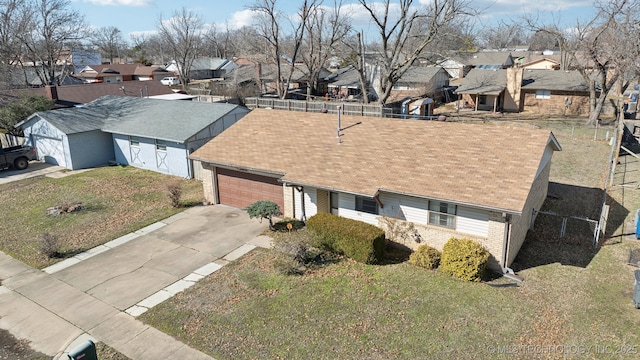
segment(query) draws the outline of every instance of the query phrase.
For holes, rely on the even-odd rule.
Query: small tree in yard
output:
[[[173,207],[175,208],[179,208],[180,206],[180,202],[182,193],[182,189],[180,183],[176,182],[168,185],[167,184],[167,189],[168,195]]]
[[[49,258],[55,258],[60,256],[60,242],[58,236],[48,232],[44,232],[40,237],[40,250],[43,254]]]
[[[263,218],[269,220],[269,229],[273,231],[275,230],[273,224],[272,217],[282,215],[279,206],[275,202],[267,200],[261,200],[255,202],[249,206],[245,208],[250,218],[259,218],[261,222]]]

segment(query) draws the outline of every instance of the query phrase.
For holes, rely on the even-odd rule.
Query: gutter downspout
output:
[[[304,187],[301,186],[299,190],[301,195],[301,201],[302,217],[302,221],[306,222],[307,221],[305,204],[304,191]]]
[[[525,280],[521,277],[516,275],[514,271],[506,265],[508,260],[508,253],[510,240],[511,218],[510,214],[503,213],[504,227],[504,232],[502,260],[502,275],[510,279],[521,282]]]

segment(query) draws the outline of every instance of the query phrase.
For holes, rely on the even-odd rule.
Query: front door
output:
[[[335,215],[339,215],[339,207],[338,202],[339,198],[339,194],[335,192],[330,192],[330,212]]]

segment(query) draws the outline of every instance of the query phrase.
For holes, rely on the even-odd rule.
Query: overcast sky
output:
[[[154,31],[160,17],[166,19],[184,6],[198,14],[208,23],[216,24],[219,29],[240,27],[251,24],[251,12],[247,9],[254,1],[250,0],[105,0],[72,0],[72,6],[86,16],[88,23],[93,27],[115,26],[121,30],[128,41],[130,33]],[[562,23],[571,28],[576,19],[593,16],[594,12],[593,1],[574,0],[472,0],[471,4],[477,9],[482,10],[482,15],[476,19],[482,24],[492,25],[501,20],[515,20],[526,11],[532,12],[548,19],[559,17]],[[357,0],[343,0],[349,8],[348,12],[353,18],[353,27],[367,32],[368,17],[357,4]],[[278,0],[279,8],[292,12],[300,5],[300,0]],[[325,5],[332,5],[334,0],[324,0]],[[430,0],[417,0],[416,2],[430,2]]]

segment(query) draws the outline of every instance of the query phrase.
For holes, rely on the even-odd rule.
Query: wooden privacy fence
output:
[[[379,104],[368,104],[344,102],[335,101],[331,102],[323,101],[309,101],[299,100],[264,98],[246,98],[245,101],[246,106],[251,109],[260,108],[269,108],[279,110],[283,110],[305,112],[325,112],[334,114],[338,112],[338,106],[340,106],[344,115],[383,117],[390,115],[393,109],[386,108]]]

